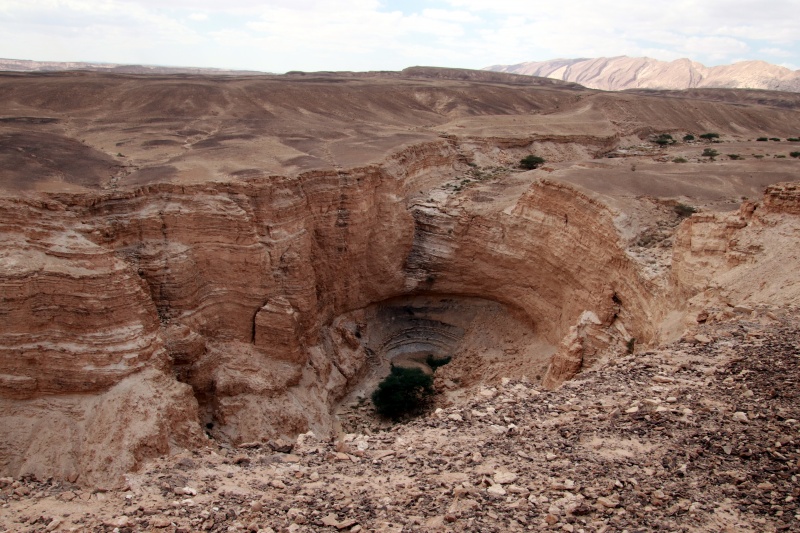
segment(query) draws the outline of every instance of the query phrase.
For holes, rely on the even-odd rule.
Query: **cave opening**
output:
[[[522,311],[497,301],[473,296],[431,293],[396,297],[372,304],[364,309],[340,317],[338,324],[358,339],[371,364],[365,365],[363,376],[350,390],[335,411],[344,431],[353,432],[367,424],[364,414],[369,411],[369,398],[378,385],[390,372],[392,365],[419,368],[427,372],[433,372],[428,361],[450,359],[450,363],[436,368],[435,379],[440,401],[446,403],[456,400],[473,387],[498,381],[506,376],[538,383],[544,375],[556,347],[537,333],[537,325]]]

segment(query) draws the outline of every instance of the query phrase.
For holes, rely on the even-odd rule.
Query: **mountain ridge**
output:
[[[728,65],[709,67],[687,58],[683,58],[668,62],[645,57],[616,56],[612,57],[566,59],[562,58],[538,62],[525,62],[512,65],[492,65],[483,70],[537,76],[578,83],[589,88],[604,90],[653,89],[734,88],[761,89],[800,92],[800,72],[759,60],[742,61]]]
[[[125,74],[185,74],[208,75],[261,75],[270,73],[248,70],[225,69],[206,67],[168,66],[153,65],[124,64],[97,62],[76,62],[42,61],[4,58],[0,58],[0,71],[21,72],[59,72],[79,70]]]

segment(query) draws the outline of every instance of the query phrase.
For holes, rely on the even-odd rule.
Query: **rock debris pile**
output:
[[[128,478],[128,486],[120,491],[91,492],[66,483],[7,478],[0,480],[0,531],[162,531],[166,532],[455,531],[494,532],[550,529],[571,532],[636,531],[796,531],[800,526],[800,402],[800,332],[795,315],[772,318],[766,316],[703,324],[672,345],[602,363],[555,391],[540,390],[529,382],[508,379],[482,388],[465,403],[441,407],[426,416],[386,430],[345,435],[336,441],[319,441],[312,433],[300,435],[295,442],[246,443],[236,448],[211,447],[153,461]]]

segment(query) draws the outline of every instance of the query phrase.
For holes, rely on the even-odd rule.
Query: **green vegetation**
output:
[[[760,137],[756,139],[756,140],[760,142],[765,142],[769,140],[767,137]]]
[[[698,211],[693,207],[685,204],[678,203],[680,204],[675,205],[673,209],[676,214],[681,218],[686,218]]]
[[[670,144],[674,144],[676,142],[670,134],[662,133],[656,137],[656,138],[652,141],[661,146],[665,146]]]
[[[677,157],[672,160],[675,163],[687,163],[688,161],[688,160],[682,157]]]
[[[772,141],[779,142],[782,140],[779,138],[775,137],[772,137],[768,140]]]
[[[776,158],[786,158],[786,155],[782,154],[777,154],[773,157]]]
[[[425,361],[428,366],[435,372],[436,369],[449,363],[452,359],[452,357],[437,358],[431,354],[429,354]]]
[[[764,155],[758,154],[754,154],[753,157],[759,159],[763,159],[764,157]]]
[[[794,158],[800,158],[800,151],[793,151],[792,153],[791,151],[789,155]]]
[[[371,396],[373,402],[379,415],[396,421],[407,416],[411,416],[421,413],[430,403],[435,393],[433,386],[433,374],[438,368],[451,362],[452,357],[437,358],[432,354],[427,355],[425,362],[432,371],[430,375],[419,368],[400,367],[392,365],[390,373],[378,386]]]
[[[786,139],[788,140],[786,141],[793,142],[800,142],[800,138],[791,137]]]
[[[521,168],[529,170],[536,169],[546,161],[542,158],[534,155],[529,155],[522,159],[521,159],[519,164]]]
[[[691,134],[688,134],[683,137],[683,141],[686,142],[695,140],[695,136]]]
[[[392,366],[390,374],[381,382],[371,396],[372,401],[379,415],[394,420],[399,420],[405,416],[420,413],[429,403],[434,394],[433,383],[433,377],[418,368],[408,368]]]
[[[736,154],[728,154],[728,157],[732,160],[741,160],[745,159],[744,156],[743,156]]]
[[[719,153],[717,150],[710,148],[706,148],[701,155],[704,157],[708,157],[713,160],[715,157],[719,155]]]
[[[632,337],[627,341],[626,346],[626,350],[627,354],[634,354],[636,339]]]
[[[717,139],[721,136],[720,135],[716,133],[705,133],[698,136],[701,138],[707,140]]]

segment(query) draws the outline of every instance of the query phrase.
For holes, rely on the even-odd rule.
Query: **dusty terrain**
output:
[[[800,190],[797,185],[800,115],[790,95],[705,90],[699,95],[604,93],[566,83],[491,73],[418,68],[396,73],[221,77],[117,75],[82,73],[0,74],[0,316],[0,520],[10,531],[69,530],[444,530],[497,531],[551,527],[568,531],[665,529],[705,531],[797,529],[797,322],[800,303]],[[393,361],[423,353],[454,357],[436,373],[438,411],[400,427],[377,420],[365,399]],[[546,158],[542,168],[522,172],[517,162],[530,153]],[[651,140],[664,132],[678,141],[661,148]],[[718,132],[718,142],[680,139]]]
[[[586,59],[562,59],[487,67],[487,70],[544,77],[582,84],[587,87],[604,90],[648,89],[737,88],[800,92],[800,72],[762,61],[743,61],[732,64],[709,67],[685,58],[667,62],[645,57],[618,56]]]

